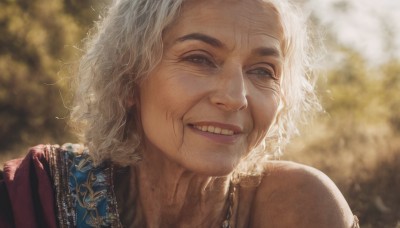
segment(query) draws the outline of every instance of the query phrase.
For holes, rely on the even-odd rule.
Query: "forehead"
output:
[[[210,33],[221,33],[225,32],[230,33],[233,29],[235,34],[241,33],[241,37],[249,37],[253,35],[270,37],[276,40],[280,43],[283,39],[283,31],[280,16],[275,7],[270,3],[260,0],[187,0],[183,5],[179,15],[175,22],[166,32],[167,35],[173,33],[184,33],[197,32],[209,34]]]

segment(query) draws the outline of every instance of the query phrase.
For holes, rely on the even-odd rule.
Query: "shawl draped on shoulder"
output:
[[[39,145],[30,149],[28,155],[24,158],[12,160],[4,164],[3,177],[0,181],[0,227],[57,227],[55,212],[55,207],[54,190],[53,190],[48,159],[49,157],[49,148],[43,145]]]
[[[5,163],[0,183],[0,227],[33,227],[121,227],[112,181],[113,167],[108,163],[94,167],[86,149],[77,144],[65,144],[60,148],[59,146],[41,145],[31,148],[26,157],[9,161]]]

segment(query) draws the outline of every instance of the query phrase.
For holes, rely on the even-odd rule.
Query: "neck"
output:
[[[138,202],[144,218],[147,227],[174,226],[179,224],[186,225],[190,224],[205,227],[219,227],[225,217],[227,209],[227,197],[229,189],[230,180],[230,176],[218,177],[213,177],[196,174],[169,160],[164,155],[153,150],[143,152],[144,156],[142,162],[134,168],[136,176],[136,187],[132,186],[138,190]]]

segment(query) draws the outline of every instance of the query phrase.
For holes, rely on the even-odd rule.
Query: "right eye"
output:
[[[183,60],[186,61],[199,65],[210,66],[214,67],[215,65],[213,61],[208,56],[201,54],[193,54],[183,57]]]

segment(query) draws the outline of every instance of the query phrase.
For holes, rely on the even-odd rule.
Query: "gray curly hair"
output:
[[[71,116],[71,122],[81,139],[88,148],[95,164],[99,164],[107,159],[119,165],[125,166],[137,163],[140,159],[143,132],[141,128],[140,117],[137,113],[136,107],[129,104],[142,80],[160,61],[163,50],[162,34],[178,16],[184,0],[116,0],[111,4],[105,17],[97,24],[96,31],[86,40],[85,53],[81,59],[76,80],[76,90],[73,109]],[[280,103],[275,121],[271,127],[265,140],[244,159],[236,168],[235,173],[242,175],[258,175],[271,155],[279,155],[281,150],[297,131],[298,122],[305,120],[312,109],[319,108],[319,104],[314,92],[314,88],[310,72],[308,40],[304,21],[297,10],[289,2],[280,0],[263,0],[269,4],[280,14],[284,35],[282,50],[284,61],[282,75]]]

